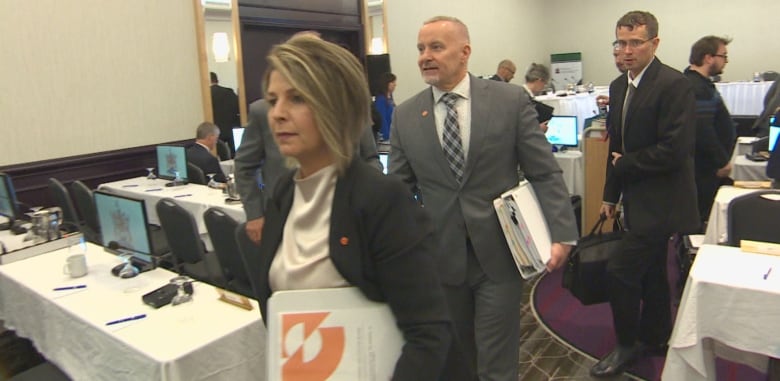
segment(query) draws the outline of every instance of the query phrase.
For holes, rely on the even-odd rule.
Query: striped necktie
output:
[[[440,99],[445,105],[447,110],[444,123],[443,136],[443,151],[457,182],[461,182],[465,165],[465,161],[458,119],[458,114],[455,105],[460,95],[453,93],[445,93]]]

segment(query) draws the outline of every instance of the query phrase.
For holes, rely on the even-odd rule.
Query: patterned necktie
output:
[[[443,151],[457,182],[460,183],[462,179],[465,161],[458,120],[458,115],[455,104],[460,95],[452,93],[445,93],[440,100],[445,104],[447,111],[444,123],[443,136]]]

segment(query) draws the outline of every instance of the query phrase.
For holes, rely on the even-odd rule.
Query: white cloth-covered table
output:
[[[553,115],[562,115],[577,116],[578,132],[581,135],[584,129],[585,120],[596,116],[600,113],[596,101],[596,92],[592,93],[582,93],[560,97],[553,95],[543,95],[533,98],[538,101],[546,104],[555,108]]]
[[[760,371],[767,372],[768,357],[780,357],[780,299],[780,257],[741,252],[739,248],[710,245],[700,247],[690,272],[677,314],[662,376],[663,380],[679,381],[716,380],[715,356],[750,365]],[[778,270],[771,271],[775,266]]]
[[[228,160],[220,161],[220,166],[224,174],[227,176],[234,173],[235,171],[235,166],[234,161],[235,160],[232,159]]]
[[[563,172],[563,178],[568,190],[569,194],[584,196],[584,159],[581,151],[568,150],[563,152],[555,152],[554,155],[557,162]]]
[[[752,161],[743,155],[739,156],[736,156],[732,165],[731,177],[736,181],[764,181],[769,179],[766,175],[767,161]]]
[[[121,279],[110,274],[110,269],[121,261],[97,245],[88,244],[86,254],[89,272],[85,277],[73,279],[63,274],[63,265],[69,254],[68,249],[62,249],[0,267],[0,318],[19,335],[30,339],[41,353],[75,380],[164,380],[168,381],[223,380],[265,380],[265,331],[256,302],[252,301],[254,309],[249,311],[221,302],[213,286],[201,283],[194,283],[193,302],[177,306],[170,305],[155,309],[142,303],[141,296],[168,283],[175,274],[163,269],[156,269],[129,279]],[[106,327],[107,322],[146,313],[145,318]],[[85,289],[73,291],[53,291],[54,287],[86,285]]]
[[[203,214],[209,207],[218,207],[237,221],[242,222],[247,220],[241,204],[225,204],[226,195],[220,190],[197,184],[189,184],[181,186],[169,187],[163,186],[170,181],[160,179],[149,180],[144,177],[138,177],[99,185],[100,190],[119,195],[144,200],[146,205],[147,215],[150,224],[159,224],[156,209],[156,205],[159,200],[165,198],[172,198],[195,217],[200,234],[206,234],[207,230],[203,218]]]
[[[758,116],[763,110],[764,106],[763,102],[766,94],[773,82],[771,81],[762,81],[760,82],[734,82],[716,83],[715,85],[722,97],[731,115]]]
[[[757,191],[756,189],[750,189],[738,188],[731,186],[721,186],[715,197],[709,218],[703,244],[713,244],[726,243],[728,240],[728,206],[731,200],[739,196]]]

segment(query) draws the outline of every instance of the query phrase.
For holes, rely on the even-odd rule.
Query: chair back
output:
[[[246,232],[246,222],[243,222],[236,227],[234,234],[235,240],[238,245],[240,255],[245,268],[248,275],[253,273],[254,269],[252,265],[253,261],[249,260],[249,258],[257,258],[260,247],[251,240],[249,238]],[[256,277],[249,276],[249,282],[254,296],[258,295],[257,291],[258,289],[256,281]]]
[[[156,205],[156,209],[161,226],[164,232],[170,249],[177,264],[192,264],[197,263],[203,260],[205,253],[205,249],[199,235],[197,225],[194,217],[174,200],[170,198],[163,198]]]
[[[69,193],[67,189],[60,181],[55,178],[48,178],[48,187],[51,195],[55,202],[55,204],[61,208],[63,212],[63,222],[67,225],[71,225],[75,230],[80,230],[81,226],[80,219]]]
[[[217,155],[220,161],[223,161],[232,159],[231,151],[229,146],[228,143],[222,140],[217,140],[216,147]]]
[[[231,290],[240,293],[244,295],[253,297],[248,273],[240,253],[234,233],[239,224],[237,221],[218,208],[208,208],[203,216],[206,227],[224,276]]]
[[[766,71],[761,74],[761,76],[763,81],[773,81],[777,80],[780,75],[778,72],[774,71]]]
[[[85,222],[83,232],[87,240],[102,246],[101,231],[92,190],[81,181],[77,180],[71,184],[71,189],[72,195],[75,201],[76,209]]]
[[[207,185],[206,177],[204,173],[201,168],[194,164],[188,161],[187,166],[188,182],[203,185]]]
[[[777,224],[780,219],[780,190],[764,190],[743,195],[735,198],[728,205],[728,245],[733,246],[739,246],[741,240],[748,240],[780,243],[780,235],[778,231]]]

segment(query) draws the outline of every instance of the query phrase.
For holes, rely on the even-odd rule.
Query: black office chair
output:
[[[9,381],[38,381],[42,380],[53,381],[70,381],[71,379],[55,365],[48,361],[47,361],[17,374],[12,377],[7,379]]]
[[[259,246],[250,240],[246,232],[246,222],[243,222],[236,227],[234,234],[235,239],[238,246],[242,261],[244,263],[244,267],[249,275],[249,282],[252,288],[254,295],[258,295],[257,291],[258,289],[255,277],[251,275],[257,269],[252,264],[257,262],[250,260],[253,258],[258,258]]]
[[[198,228],[193,216],[171,198],[164,198],[157,203],[156,208],[159,220],[166,237],[178,271],[191,277],[219,287],[225,287],[225,280],[221,273],[221,268],[215,254],[207,252],[198,232]]]
[[[71,185],[71,190],[77,211],[84,220],[84,224],[82,227],[82,231],[86,240],[98,245],[102,245],[102,240],[100,227],[92,191],[83,182],[76,180]]]
[[[188,182],[203,185],[207,185],[206,177],[204,173],[201,168],[190,162],[187,162],[187,168]]]
[[[67,189],[60,181],[55,178],[48,178],[48,187],[51,195],[54,200],[56,205],[61,208],[63,213],[62,224],[64,230],[69,231],[81,231],[83,225]]]
[[[741,240],[748,240],[780,243],[780,235],[778,231],[777,224],[780,219],[780,190],[764,190],[743,195],[735,198],[728,205],[728,245],[739,247]]]
[[[220,161],[223,161],[232,159],[231,151],[229,146],[228,143],[222,140],[217,140],[216,147],[217,155]]]
[[[207,229],[217,257],[221,266],[223,275],[227,282],[228,289],[251,298],[256,299],[252,290],[247,270],[242,258],[235,238],[234,233],[239,223],[219,208],[208,208],[203,216]]]
[[[761,74],[761,76],[763,81],[773,81],[777,80],[780,75],[778,72],[774,71],[766,71]]]

